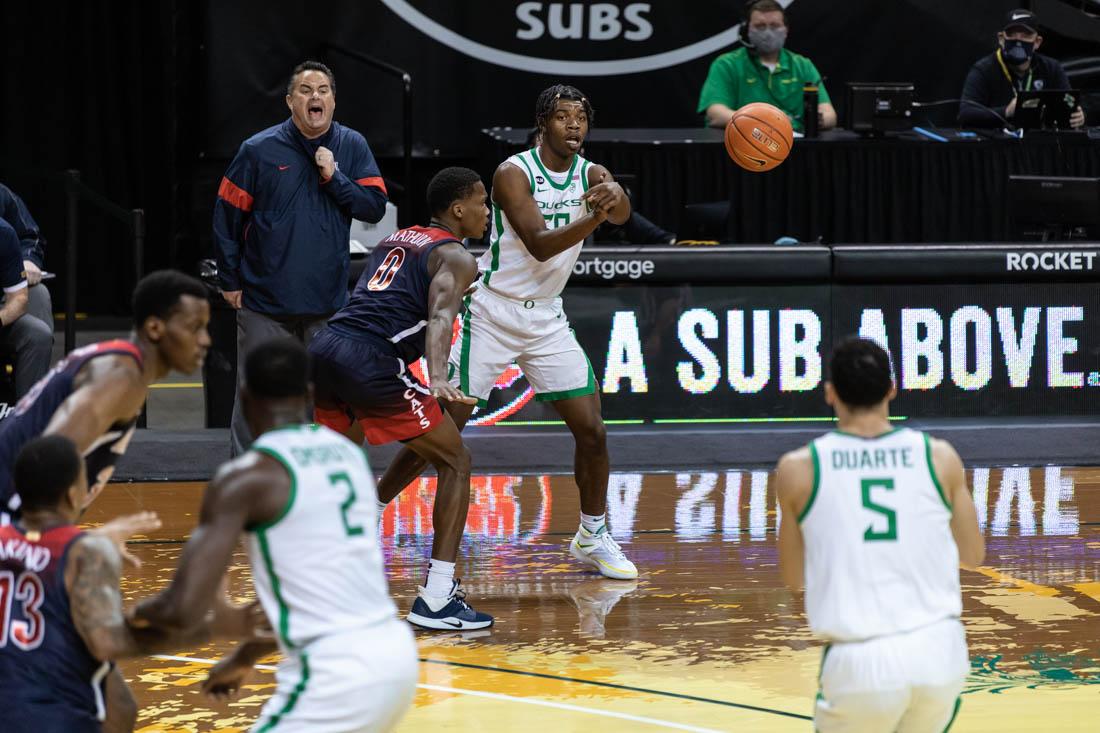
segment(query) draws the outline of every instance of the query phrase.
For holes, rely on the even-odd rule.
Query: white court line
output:
[[[517,697],[504,694],[418,683],[417,688],[455,694],[461,694],[492,699],[533,705],[624,720],[666,728],[701,733],[721,733],[716,730],[612,711],[602,710],[534,698]],[[214,665],[218,660],[201,658],[158,654],[150,656],[156,659]],[[264,670],[275,670],[276,666],[256,664],[254,668]]]

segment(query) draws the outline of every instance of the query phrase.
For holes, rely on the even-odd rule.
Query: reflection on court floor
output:
[[[806,631],[800,598],[783,588],[777,574],[776,527],[781,521],[766,471],[728,470],[716,472],[612,475],[608,508],[614,533],[642,571],[638,581],[609,581],[583,571],[564,552],[576,524],[579,498],[569,476],[476,476],[460,573],[477,605],[498,618],[492,630],[462,634],[419,634],[422,686],[402,730],[512,731],[536,722],[567,732],[597,726],[604,731],[675,730],[808,731],[821,648]],[[972,470],[971,483],[988,546],[986,567],[961,575],[972,671],[955,731],[1092,731],[1100,705],[1100,468],[1018,468]],[[274,686],[270,668],[259,671],[238,702],[211,706],[197,691],[206,669],[225,649],[216,646],[123,665],[142,707],[139,731],[245,731]],[[124,580],[128,602],[166,583],[197,509],[202,484],[115,484],[94,509],[93,521],[139,507],[159,510],[166,526],[138,550],[147,565]],[[403,611],[412,601],[428,554],[433,480],[415,482],[387,511],[382,527],[393,592]],[[243,553],[233,572],[233,589],[243,597],[250,593]]]

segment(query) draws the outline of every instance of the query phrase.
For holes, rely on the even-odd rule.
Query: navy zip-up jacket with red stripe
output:
[[[215,205],[213,225],[221,287],[227,291],[242,290],[244,308],[270,315],[328,315],[340,309],[347,300],[350,219],[354,218],[374,223],[383,218],[387,191],[369,146],[361,133],[333,122],[329,131],[318,139],[307,140],[289,119],[244,141],[222,180]],[[338,167],[330,180],[322,180],[313,156],[320,145],[330,149]]]

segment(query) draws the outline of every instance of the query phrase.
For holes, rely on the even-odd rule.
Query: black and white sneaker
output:
[[[466,593],[460,586],[460,580],[455,579],[450,594],[442,597],[428,596],[424,587],[418,587],[418,596],[407,616],[407,621],[419,627],[437,630],[468,630],[481,629],[491,626],[494,621],[493,616],[475,611],[465,600]]]

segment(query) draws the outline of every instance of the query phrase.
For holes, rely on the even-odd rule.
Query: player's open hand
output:
[[[319,146],[315,154],[315,162],[318,167],[322,177],[326,180],[332,177],[335,171],[335,161],[332,151],[323,146]]]
[[[1070,127],[1076,129],[1085,125],[1085,115],[1081,106],[1078,106],[1071,114],[1069,120]],[[29,281],[30,274],[28,270],[28,279]]]
[[[478,401],[476,397],[472,397],[467,395],[444,380],[437,382],[432,380],[431,394],[438,400],[443,400],[448,402],[472,405],[476,405]]]
[[[213,666],[202,684],[202,692],[209,697],[221,701],[232,699],[236,697],[252,669],[252,665],[245,665],[230,655]]]
[[[140,560],[128,551],[126,541],[136,534],[146,534],[158,529],[163,525],[155,512],[145,511],[120,517],[110,521],[101,526],[90,531],[107,537],[115,546],[123,560],[136,568],[141,566]]]

